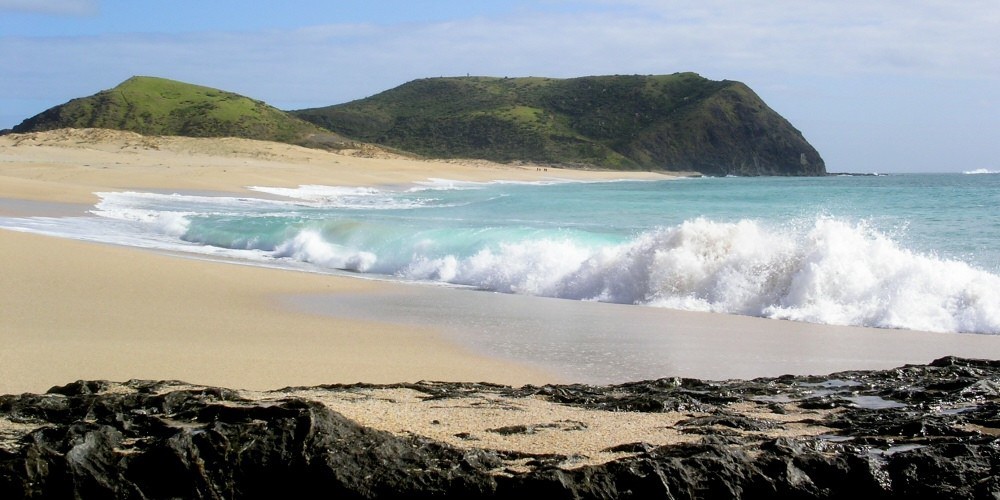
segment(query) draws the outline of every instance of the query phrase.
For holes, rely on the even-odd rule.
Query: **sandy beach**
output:
[[[0,231],[0,393],[38,392],[79,379],[168,379],[254,391],[329,383],[384,383],[423,380],[477,381],[510,384],[573,382],[573,372],[525,343],[519,347],[488,345],[462,334],[462,325],[415,321],[378,307],[402,296],[423,307],[461,307],[469,311],[499,309],[496,295],[453,290],[430,290],[419,286],[247,266],[8,231]],[[273,143],[233,139],[162,138],[102,130],[66,130],[0,137],[0,216],[81,215],[97,200],[94,192],[132,190],[241,193],[248,185],[294,187],[303,184],[350,186],[402,185],[431,178],[480,181],[497,180],[664,178],[663,174],[575,170],[466,161],[425,161],[369,150],[326,152]],[[1000,337],[869,330],[614,305],[558,301],[560,315],[521,323],[525,339],[571,317],[603,319],[593,325],[619,324],[636,337],[649,325],[667,324],[662,344],[649,332],[631,344],[644,352],[669,352],[672,359],[657,376],[753,376],[891,367],[951,354],[1000,359]],[[504,303],[526,303],[519,309],[544,308],[554,299],[503,297]],[[735,366],[739,359],[739,373],[716,369],[721,366]],[[582,332],[591,338],[599,335],[594,326]]]
[[[434,327],[409,327],[302,312],[281,304],[281,297],[295,294],[368,293],[395,286],[366,280],[227,264],[0,230],[0,344],[0,393],[42,392],[52,386],[80,379],[173,379],[245,389],[262,389],[336,382],[389,382],[427,380],[489,381],[515,385],[559,380],[555,374],[522,364],[492,359],[446,340]],[[95,192],[129,190],[240,192],[252,185],[296,187],[301,184],[358,185],[400,185],[430,178],[482,181],[497,179],[616,179],[626,174],[472,162],[430,162],[365,151],[332,153],[273,143],[234,139],[155,138],[108,130],[66,130],[0,137],[0,216],[81,215],[97,201]],[[627,174],[639,178],[662,178],[661,174]]]
[[[309,430],[305,441],[331,440],[316,451],[324,456],[370,457],[371,450],[389,450],[362,466],[365,489],[374,470],[402,462],[411,477],[413,450],[430,453],[435,468],[448,456],[464,457],[460,469],[475,471],[496,487],[496,481],[595,467],[626,476],[653,463],[676,464],[679,479],[704,468],[712,478],[727,476],[704,456],[741,467],[735,477],[781,477],[770,464],[806,449],[822,450],[823,460],[865,464],[874,456],[937,446],[951,458],[950,438],[936,435],[927,443],[922,429],[950,417],[966,447],[968,431],[989,439],[996,431],[991,419],[968,425],[974,412],[994,415],[995,384],[984,373],[993,363],[943,360],[935,366],[897,370],[870,380],[864,371],[832,377],[759,378],[893,368],[949,356],[1000,359],[1000,336],[842,327],[651,307],[506,294],[253,265],[205,256],[155,251],[0,229],[0,396],[0,451],[29,461],[58,449],[66,456],[113,456],[118,464],[198,454],[189,450],[159,452],[229,428],[233,437],[212,440],[239,450],[217,454],[229,457],[274,439],[295,448],[283,429]],[[502,180],[665,178],[660,174],[581,171],[538,166],[416,160],[374,150],[333,153],[253,141],[146,137],[101,129],[0,136],[0,218],[84,216],[98,199],[94,192],[131,190],[165,192],[250,194],[246,186],[296,187],[303,184],[403,186],[430,178],[479,181]],[[42,485],[32,471],[56,467],[33,463],[9,467],[9,485]],[[880,421],[887,430],[858,427],[860,448],[841,435],[845,419]],[[84,437],[44,441],[67,428],[86,433]],[[915,428],[914,443],[899,444],[902,429]],[[814,484],[801,470],[791,480],[795,487]],[[973,456],[963,470],[990,470]],[[677,466],[674,454],[702,453]],[[195,474],[208,474],[205,461],[192,462]],[[355,465],[329,464],[339,474]],[[241,468],[228,458],[215,465]],[[929,423],[910,424],[922,413]],[[53,475],[52,488],[67,481]]]

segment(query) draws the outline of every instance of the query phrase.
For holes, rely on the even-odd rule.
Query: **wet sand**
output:
[[[434,327],[452,341],[492,358],[524,363],[555,373],[561,379],[594,384],[609,384],[676,376],[712,380],[747,379],[785,375],[820,375],[845,370],[886,369],[908,364],[921,364],[946,355],[1000,360],[1000,336],[925,332],[825,325],[703,312],[681,311],[662,308],[513,295],[415,284],[382,288],[369,294],[318,294],[284,297],[285,303],[302,311],[364,321],[376,319],[404,328]]]

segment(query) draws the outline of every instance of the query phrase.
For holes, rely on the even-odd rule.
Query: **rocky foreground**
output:
[[[813,376],[716,382],[674,378],[601,387],[578,385],[508,387],[487,384],[437,383],[326,386],[254,393],[168,382],[132,381],[125,383],[82,381],[51,389],[48,393],[0,396],[0,498],[204,498],[393,497],[518,498],[529,494],[552,498],[863,498],[1000,498],[1000,362],[943,357],[927,365]]]

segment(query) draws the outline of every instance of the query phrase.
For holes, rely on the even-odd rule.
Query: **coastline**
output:
[[[163,379],[262,391],[292,385],[365,382],[386,383],[429,379],[494,382],[514,385],[562,381],[549,371],[478,354],[443,337],[436,329],[339,318],[295,311],[281,302],[283,295],[337,293],[364,294],[393,284],[346,277],[246,266],[5,230],[0,232],[0,304],[4,304],[0,324],[0,393],[43,392],[52,386],[80,379]],[[664,174],[573,170],[472,162],[434,162],[390,156],[369,158],[250,140],[153,137],[107,130],[60,130],[51,132],[0,137],[0,216],[61,216],[85,213],[97,200],[94,192],[130,190],[192,190],[239,193],[252,185],[295,187],[301,184],[345,185],[403,185],[433,177],[472,181],[573,179],[665,178]]]
[[[1000,339],[994,337],[838,327],[725,315],[481,293],[230,264],[0,230],[0,261],[6,262],[0,292],[5,311],[0,326],[1,393],[34,391],[80,379],[174,379],[199,384],[258,390],[330,383],[386,383],[425,380],[491,382],[511,385],[582,381],[586,366],[568,371],[553,354],[568,343],[592,349],[592,363],[628,363],[613,359],[616,344],[670,359],[648,378],[674,376],[721,378],[884,368],[955,354],[1000,359]],[[287,187],[309,184],[346,186],[401,185],[433,178],[467,181],[662,179],[666,174],[576,170],[470,162],[423,161],[388,155],[353,156],[256,141],[143,136],[103,130],[66,130],[0,138],[0,212],[0,216],[26,216],[79,210],[97,201],[94,192],[124,190],[170,190],[239,193],[252,185]],[[522,318],[502,317],[523,329],[511,332],[520,345],[474,338],[468,326],[448,323],[447,313],[455,310],[518,312]],[[409,319],[380,306],[393,297],[410,297],[427,315]],[[587,341],[551,336],[570,317],[593,319],[578,325]],[[626,342],[606,333],[617,325],[630,332]],[[536,310],[561,310],[559,317],[544,319]],[[537,332],[544,332],[547,349],[538,349]],[[632,371],[597,380],[637,377]],[[670,325],[668,332],[651,331],[654,324]]]
[[[994,335],[937,332],[831,325],[708,312],[676,310],[658,307],[530,296],[404,283],[360,295],[340,292],[282,296],[282,301],[289,307],[303,312],[364,321],[377,319],[403,329],[431,327],[456,344],[491,358],[521,363],[555,373],[559,379],[575,383],[606,385],[673,377],[681,377],[715,381],[793,375],[822,375],[840,371],[889,369],[907,364],[921,364],[948,355],[970,358],[1000,359],[1000,337]]]
[[[297,312],[281,306],[278,298],[287,294],[340,292],[355,294],[371,293],[385,285],[373,281],[198,260],[133,249],[0,230],[0,261],[7,263],[0,284],[0,303],[5,304],[0,326],[0,393],[42,392],[55,385],[81,379],[162,379],[261,390],[293,385],[339,382],[391,382],[423,380],[488,380],[513,384],[548,382],[555,378],[539,370],[478,355],[448,341],[432,328],[401,328],[378,321],[362,321]]]

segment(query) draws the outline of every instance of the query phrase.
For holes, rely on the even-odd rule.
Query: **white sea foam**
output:
[[[489,182],[466,181],[462,181],[439,178],[428,178],[427,180],[414,182],[415,186],[409,189],[410,192],[441,190],[454,190],[481,189],[489,185]]]
[[[346,187],[315,185],[301,185],[296,188],[267,187],[263,186],[250,186],[246,189],[306,202],[310,206],[318,208],[362,209],[370,210],[377,209],[410,209],[425,206],[436,200],[427,198],[402,198],[398,196],[399,192],[366,187]]]
[[[301,185],[296,188],[292,188],[257,186],[249,186],[247,189],[258,192],[266,193],[289,198],[310,201],[326,202],[343,198],[375,196],[381,194],[380,190],[374,188],[364,187],[347,187],[316,185]]]
[[[627,244],[590,248],[570,241],[543,239],[501,244],[469,255],[419,256],[396,272],[406,278],[436,280],[505,292],[731,313],[832,324],[942,331],[1000,333],[1000,277],[962,263],[910,252],[864,225],[820,218],[808,229],[767,229],[756,222],[720,223],[698,219],[670,228],[646,232]]]
[[[273,251],[272,256],[276,258],[288,258],[330,268],[362,272],[368,271],[378,258],[370,252],[355,250],[326,241],[319,232],[312,230],[305,230],[300,232],[293,238],[280,245]]]
[[[141,208],[129,202],[136,198],[149,198],[148,193],[97,193],[102,199],[90,213],[104,218],[138,223],[146,226],[155,233],[179,238],[187,232],[189,221],[187,217],[194,214],[192,212],[180,211],[169,211]]]
[[[415,187],[409,188],[410,193],[428,190],[470,190],[481,189],[495,185],[547,186],[565,184],[603,184],[621,182],[652,182],[651,180],[645,179],[624,178],[618,179],[599,179],[595,180],[577,179],[549,178],[529,181],[521,180],[462,181],[440,178],[429,178],[424,181],[414,181]],[[676,177],[680,180],[685,177]]]
[[[577,231],[514,228],[457,227],[439,230],[348,219],[301,221],[261,233],[231,236],[227,226],[214,234],[215,226],[204,225],[219,215],[280,215],[303,203],[325,204],[338,196],[378,199],[385,193],[368,188],[333,191],[305,187],[292,190],[294,201],[133,193],[103,193],[92,218],[4,220],[3,226],[69,237],[246,259],[256,262],[350,270],[514,293],[741,314],[822,323],[938,331],[1000,334],[1000,277],[962,262],[914,252],[864,224],[822,216],[797,224],[773,226],[750,220],[723,223],[698,217],[674,226],[646,230],[629,239],[614,240]],[[196,223],[207,239],[192,237]]]
[[[95,211],[93,213],[102,217],[140,223],[147,226],[151,231],[160,234],[179,238],[187,232],[190,222],[187,218],[192,213],[180,212],[164,212],[149,210],[131,209],[129,210],[117,210]]]

